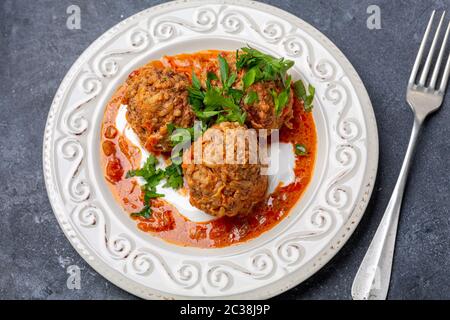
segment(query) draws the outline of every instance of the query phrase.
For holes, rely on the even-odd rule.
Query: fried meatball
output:
[[[258,99],[250,104],[246,104],[243,98],[241,107],[247,112],[247,124],[251,127],[257,129],[279,129],[285,124],[289,129],[292,126],[290,122],[293,116],[292,106],[293,108],[293,90],[290,90],[289,100],[278,115],[275,108],[274,98],[272,94],[273,90],[279,94],[283,90],[283,86],[280,82],[270,81],[261,81],[250,86],[246,92],[247,94],[252,91],[256,92]]]
[[[249,142],[245,139],[245,148],[238,147],[237,136],[245,131],[232,129],[247,129],[237,123],[223,122],[212,127],[205,132],[202,138],[194,142],[189,150],[184,153],[182,167],[190,195],[190,203],[205,212],[218,217],[223,216],[247,215],[255,205],[264,199],[268,185],[268,176],[261,174],[262,165],[257,161],[251,160]],[[234,158],[237,163],[228,164],[224,159],[229,155],[226,150],[233,150]],[[201,150],[202,158],[198,160],[194,158],[195,150]],[[213,139],[217,133],[228,137],[221,139]]]
[[[156,65],[150,64],[131,74],[127,81],[127,85],[123,103],[128,105],[127,119],[131,126],[138,136],[145,148],[153,152],[167,152],[171,150],[171,146],[168,136],[168,130],[167,125],[171,123],[180,127],[191,127],[195,117],[191,107],[188,102],[188,93],[187,88],[191,85],[187,76],[181,73],[177,73],[171,69]]]

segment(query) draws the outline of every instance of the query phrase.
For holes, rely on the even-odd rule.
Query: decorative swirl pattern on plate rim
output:
[[[164,259],[160,260],[143,248],[136,248],[136,244],[125,234],[108,234],[107,223],[102,210],[85,203],[89,197],[79,188],[70,187],[78,198],[72,196],[71,201],[77,206],[71,213],[77,212],[79,220],[72,220],[62,199],[54,182],[55,175],[52,166],[56,117],[61,111],[64,96],[71,86],[81,68],[98,48],[108,42],[131,22],[142,21],[152,14],[187,8],[195,5],[196,1],[188,2],[173,2],[155,7],[137,14],[118,24],[93,43],[77,61],[64,79],[56,95],[49,113],[44,139],[44,172],[47,189],[52,206],[62,228],[74,246],[94,268],[114,283],[137,295],[148,298],[183,297],[146,286],[126,277],[123,273],[130,272],[145,277],[153,272],[157,261],[164,265]],[[273,277],[278,267],[286,268],[300,264],[305,256],[302,241],[313,241],[315,235],[329,235],[335,222],[336,212],[342,209],[341,197],[346,180],[337,178],[329,185],[337,188],[331,188],[328,197],[327,208],[318,207],[311,210],[311,225],[314,230],[309,233],[290,234],[278,241],[280,245],[273,251],[257,251],[247,261],[247,266],[229,261],[225,263],[210,263],[202,267],[200,263],[190,264],[186,259],[175,273],[166,263],[169,278],[177,285],[192,288],[200,285],[205,293],[205,284],[225,291],[233,286],[233,274],[239,274],[257,280],[266,280]],[[263,292],[252,291],[247,297],[267,297],[283,291],[311,275],[310,266],[315,270],[332,256],[353,231],[363,212],[371,192],[376,172],[378,150],[371,150],[372,154],[364,178],[362,197],[354,200],[353,208],[342,226],[330,241],[330,248],[322,250],[319,257],[303,264],[301,268],[287,270],[288,275],[278,279],[277,283],[273,283]],[[108,71],[96,75],[103,78],[97,83],[94,76],[87,85],[82,86],[92,97],[67,109],[66,123],[72,124],[63,137],[72,141],[85,134],[89,124],[83,121],[81,109],[97,97],[96,88],[100,88],[105,79],[116,76],[118,70],[117,57],[130,54],[139,54],[153,42],[149,37],[153,31],[140,29],[131,40],[132,47],[129,51],[104,53],[99,71]],[[353,90],[362,101],[361,107],[364,112],[364,121],[370,138],[377,143],[377,135],[373,114],[367,94],[357,74],[339,50],[320,33],[302,21],[278,9],[258,3],[246,1],[239,1],[240,5],[254,9],[291,23],[313,38],[332,53],[351,81]],[[262,40],[274,44],[282,43],[288,56],[295,56],[306,52],[312,77],[319,82],[330,82],[333,86],[342,85],[336,77],[337,67],[330,61],[322,58],[316,61],[311,47],[305,49],[302,45],[308,40],[292,33],[286,34],[283,25],[271,20],[260,30],[253,28],[250,22],[250,28],[260,34]],[[343,151],[350,146],[350,150],[359,150],[354,143],[358,141],[360,128],[357,119],[347,117],[347,101],[340,114],[337,128],[341,141],[336,158],[337,162],[350,168],[344,176],[351,176],[352,159],[358,159],[358,153],[351,154]],[[119,260],[124,261],[122,273],[111,269],[89,246],[85,239],[77,233],[75,222],[82,222],[79,226],[92,231],[100,225],[100,214],[103,214],[105,239],[106,248]],[[199,32],[216,32],[219,22],[236,14],[237,1],[227,1],[214,1],[207,9],[217,8],[216,16],[203,14],[201,10],[197,10],[195,23],[206,25],[209,30]],[[81,161],[76,157],[84,151],[66,150],[66,159],[77,158],[71,172],[73,176],[78,178],[78,172]],[[341,93],[333,98],[333,94],[338,94],[331,88],[327,96],[337,105],[344,100]],[[225,25],[227,34],[232,29],[237,32],[236,25],[242,22],[229,20]],[[239,298],[239,292],[220,297]],[[227,15],[227,5],[233,6],[232,14]],[[187,26],[177,22],[176,27]],[[356,129],[357,135],[351,135]]]

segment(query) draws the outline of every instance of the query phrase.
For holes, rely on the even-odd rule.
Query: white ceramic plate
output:
[[[166,3],[141,12],[123,21],[104,34],[85,51],[66,75],[55,97],[48,116],[44,140],[44,171],[48,194],[56,216],[64,232],[74,247],[93,268],[116,285],[142,298],[240,298],[244,299],[267,298],[278,294],[300,283],[321,268],[339,250],[355,229],[365,209],[374,185],[378,161],[378,140],[376,124],[370,100],[358,75],[342,53],[323,35],[304,21],[279,9],[258,2],[223,0],[216,1],[183,1]],[[318,138],[318,149],[314,176],[305,194],[289,215],[273,229],[246,243],[220,249],[184,248],[164,242],[140,231],[115,201],[104,180],[99,158],[101,121],[106,103],[131,71],[151,60],[166,55],[210,49],[232,50],[247,44],[272,54],[295,60],[294,75],[302,77],[316,88],[314,115]]]

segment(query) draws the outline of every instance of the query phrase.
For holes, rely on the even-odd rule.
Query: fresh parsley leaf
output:
[[[283,109],[287,104],[289,100],[290,93],[291,87],[291,76],[287,77],[286,85],[285,89],[279,93],[272,89],[271,93],[274,101],[275,110],[277,115],[279,115]]]
[[[230,90],[237,78],[237,73],[233,72],[234,73],[230,73],[230,68],[228,63],[225,58],[221,55],[218,56],[220,75],[222,86],[222,93],[226,93]]]
[[[196,74],[194,73],[196,72],[192,72],[192,83],[194,88],[200,90],[201,88],[201,83]]]
[[[139,176],[143,178],[146,182],[141,187],[142,191],[144,194],[144,199],[145,207],[139,212],[130,214],[134,217],[140,217],[149,218],[151,215],[151,207],[149,203],[151,199],[164,197],[164,194],[158,193],[156,190],[157,185],[165,178],[166,182],[162,187],[168,187],[178,189],[183,186],[183,175],[181,167],[181,164],[177,164],[173,163],[165,168],[164,170],[160,169],[156,169],[156,165],[158,162],[155,156],[150,155],[142,168],[137,170],[130,170],[127,174],[127,178]]]
[[[207,111],[203,111],[203,113],[208,112],[208,116],[218,116],[216,122],[231,121],[237,121],[241,124],[243,124],[245,120],[244,112],[242,110],[239,105],[234,102],[234,98],[223,95],[219,87],[214,87],[206,91],[205,96],[203,103]],[[241,96],[241,91],[232,91],[235,96]]]
[[[232,86],[236,80],[237,79],[237,75],[236,73],[232,73],[227,80],[226,84],[223,86],[226,87],[226,90],[229,90]]]
[[[245,123],[246,117],[246,113],[241,111],[239,107],[237,105],[237,108],[227,110],[226,113],[220,114],[217,118],[216,122],[218,123],[225,122],[237,122],[242,125]]]
[[[206,106],[214,109],[221,108],[221,112],[218,115],[217,122],[231,121],[232,122],[238,122],[242,125],[245,121],[246,115],[242,110],[238,104],[236,104],[232,98],[222,95],[218,88],[213,88],[207,91],[205,95],[204,103]]]
[[[307,156],[308,154],[307,148],[302,144],[295,144],[295,153],[298,155],[303,156]]]
[[[223,56],[222,55],[218,55],[219,66],[221,81],[223,86],[225,86],[227,83],[228,78],[229,74],[229,66],[227,62]]]
[[[213,72],[209,71],[207,74],[207,79],[210,81],[214,80],[218,80],[218,79],[217,75]]]
[[[242,53],[238,54],[236,66],[238,71],[244,69],[248,69],[247,73],[254,73],[254,81],[252,74],[248,75],[247,84],[261,81],[280,80],[286,88],[286,72],[294,65],[294,61],[286,60],[283,58],[277,58],[259,51],[250,47],[245,47],[241,49]]]
[[[209,90],[211,87],[211,82],[214,80],[218,80],[218,78],[216,74],[212,72],[208,72],[207,75],[207,80],[206,85]]]
[[[291,76],[287,76],[287,71],[294,65],[293,61],[282,58],[277,58],[259,51],[250,47],[241,48],[242,54],[238,54],[237,67],[238,70],[247,69],[247,71],[243,77],[243,86],[245,91],[247,89],[253,84],[260,81],[278,81],[282,83],[284,88],[280,93],[274,90],[270,91],[274,101],[276,114],[279,115],[288,102],[291,88]],[[246,96],[244,102],[248,105],[248,101],[252,101],[255,96],[251,94]]]
[[[200,89],[194,88],[193,86],[188,88],[189,98],[189,103],[195,107],[196,106],[203,101],[204,97],[204,93]]]
[[[273,89],[271,90],[271,94],[273,98],[275,109],[276,113],[278,113],[278,111],[280,108],[279,96],[277,92]]]
[[[149,205],[145,205],[143,209],[139,212],[135,213],[131,213],[131,216],[134,217],[142,217],[146,219],[149,219],[151,216],[152,210],[150,206]]]
[[[164,171],[160,169],[156,169],[156,165],[158,161],[154,155],[150,155],[145,162],[144,166],[142,168],[135,170],[131,170],[127,172],[127,178],[136,177],[141,177],[145,180],[145,184],[141,188],[144,194],[144,198],[145,206],[143,210],[139,212],[134,213],[130,214],[135,217],[140,217],[149,218],[151,214],[151,208],[149,204],[150,199],[155,198],[164,197],[164,195],[156,192],[156,187],[159,183],[164,177]]]
[[[164,171],[160,169],[155,169],[158,162],[157,157],[150,155],[147,159],[143,167],[139,169],[135,170],[131,170],[126,174],[127,178],[135,177],[137,176],[141,177],[145,180],[145,184],[141,188],[144,195],[144,199],[145,205],[144,209],[140,212],[131,214],[133,216],[141,216],[147,218],[149,218],[151,214],[151,209],[149,205],[149,201],[153,198],[163,197],[164,195],[156,192],[156,187],[164,177]]]
[[[157,193],[156,190],[156,185],[152,186],[153,185],[145,185],[141,188],[144,192],[144,202],[147,203],[152,199],[162,197],[164,197],[164,194]],[[163,177],[162,175],[159,179],[158,184]]]
[[[276,113],[279,114],[281,113],[281,111],[287,103],[289,99],[289,97],[286,91],[283,91],[279,94],[278,99],[278,108],[276,108]]]
[[[177,164],[173,163],[172,164],[165,168],[164,175],[165,173],[166,182],[163,187],[169,187],[174,189],[178,189],[182,187],[183,185],[183,176],[181,166],[181,164]]]
[[[202,107],[201,106],[201,105],[204,98],[204,93],[202,92],[201,83],[197,76],[196,76],[195,72],[192,72],[192,84],[193,85],[188,88],[189,98],[189,103],[192,105],[194,112]]]
[[[230,73],[230,67],[223,55],[218,56],[220,76],[222,87],[212,86],[212,81],[218,79],[216,74],[210,72],[207,74],[206,89],[202,88],[200,83],[193,73],[192,80],[192,86],[188,88],[189,96],[189,102],[197,118],[201,120],[209,126],[215,123],[226,121],[237,121],[242,124],[244,123],[246,116],[245,112],[240,107],[240,103],[244,94],[242,90],[236,89],[232,87],[237,78],[237,73]]]
[[[306,95],[307,96],[305,87],[302,81],[303,80],[299,80],[295,82],[294,83],[294,93],[296,96],[296,97],[301,99],[304,100],[306,99]]]
[[[238,89],[230,88],[228,92],[229,96],[234,99],[234,103],[238,105],[240,102],[244,94],[244,92],[243,91]]]
[[[227,103],[228,103],[226,97],[222,95],[220,88],[216,87],[215,88],[211,88],[211,89],[206,91],[205,96],[203,102],[207,107],[212,108],[216,108]]]
[[[305,104],[305,110],[308,112],[312,111],[313,107],[313,101],[315,93],[315,88],[311,85],[309,83],[308,90],[309,94],[306,99]]]
[[[303,80],[299,80],[294,83],[294,92],[297,98],[302,99],[302,100],[304,104],[304,109],[307,113],[308,112],[312,111],[313,107],[313,101],[315,93],[315,89],[312,85],[308,84],[308,92],[307,94],[306,89],[302,81]]]
[[[197,113],[198,117],[199,117],[203,119],[207,119],[216,116],[223,112],[220,110],[205,110],[207,111],[202,111]]]
[[[244,103],[247,105],[250,105],[254,103],[254,102],[258,102],[259,100],[258,94],[255,91],[251,90],[247,93],[247,94],[244,99]]]
[[[256,68],[253,68],[251,69],[244,74],[242,81],[243,79],[244,90],[245,90],[251,86],[255,81],[256,77]]]
[[[155,175],[157,175],[158,171],[156,168],[157,160],[153,155],[150,155],[147,159],[145,164],[144,165],[141,169],[133,170],[128,171],[126,177],[129,178],[133,177],[138,176],[142,177],[147,180],[148,179]]]

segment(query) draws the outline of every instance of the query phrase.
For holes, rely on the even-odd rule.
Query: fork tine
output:
[[[424,66],[420,77],[419,84],[420,86],[424,86],[426,81],[431,64],[431,63],[434,53],[439,36],[441,28],[445,15],[445,10],[442,15],[435,33],[429,52]]]
[[[441,47],[432,76],[430,83],[430,87],[434,90],[436,83],[440,69],[440,68],[442,61],[443,56],[445,52],[446,47],[448,38],[450,31],[450,23],[449,23],[447,28],[445,34]]]
[[[440,92],[443,93],[444,93],[446,88],[450,72],[450,54],[449,56],[447,59],[447,60],[443,76],[442,77],[441,83],[439,89]]]
[[[431,28],[435,13],[435,10],[433,10],[424,35],[414,64],[413,67],[410,77],[409,81],[409,85],[410,85],[414,84],[418,69],[419,69],[420,63],[424,50],[430,30]]]

